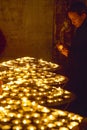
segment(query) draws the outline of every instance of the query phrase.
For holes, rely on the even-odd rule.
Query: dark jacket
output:
[[[73,38],[69,53],[69,64],[68,62],[69,66],[68,73],[70,75],[68,75],[70,79],[70,82],[73,87],[72,89],[77,93],[78,92],[87,90],[87,19],[85,19],[84,23],[78,28],[77,29]]]

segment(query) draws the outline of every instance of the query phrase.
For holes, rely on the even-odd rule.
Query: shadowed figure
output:
[[[77,113],[85,117],[87,117],[87,100],[86,102],[87,96],[87,6],[82,2],[75,2],[69,6],[67,13],[68,17],[70,20],[72,24],[75,28],[75,30],[74,34],[72,38],[70,47],[68,48],[62,44],[60,44],[57,48],[61,53],[63,55],[67,58],[67,63],[68,61],[66,68],[65,73],[68,78],[69,78],[69,82],[67,83],[66,88],[67,89],[72,92],[76,95],[76,97],[75,101],[71,103],[68,109],[68,111],[73,111],[71,112]]]

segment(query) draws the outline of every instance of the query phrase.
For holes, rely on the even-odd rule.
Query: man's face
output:
[[[79,13],[73,12],[68,12],[68,16],[74,26],[77,28],[81,26],[85,18],[83,14],[81,15],[77,14]]]

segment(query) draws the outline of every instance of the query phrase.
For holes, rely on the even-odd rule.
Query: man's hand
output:
[[[67,57],[68,57],[68,52],[67,48],[66,48],[61,44],[57,44],[56,46],[60,53]]]

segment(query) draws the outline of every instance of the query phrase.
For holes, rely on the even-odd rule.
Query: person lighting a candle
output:
[[[66,71],[66,76],[68,76],[69,80],[69,81],[66,86],[66,90],[67,89],[72,92],[75,93],[76,97],[75,101],[71,103],[68,109],[69,110],[79,114],[83,116],[87,116],[87,101],[86,103],[87,95],[87,7],[85,3],[78,1],[80,2],[73,2],[70,6],[67,12],[69,18],[72,24],[74,25],[75,29],[75,33],[72,39],[71,45],[68,49],[66,48],[61,44],[57,45],[57,49],[66,57],[68,58],[68,63],[67,67],[65,71]]]

